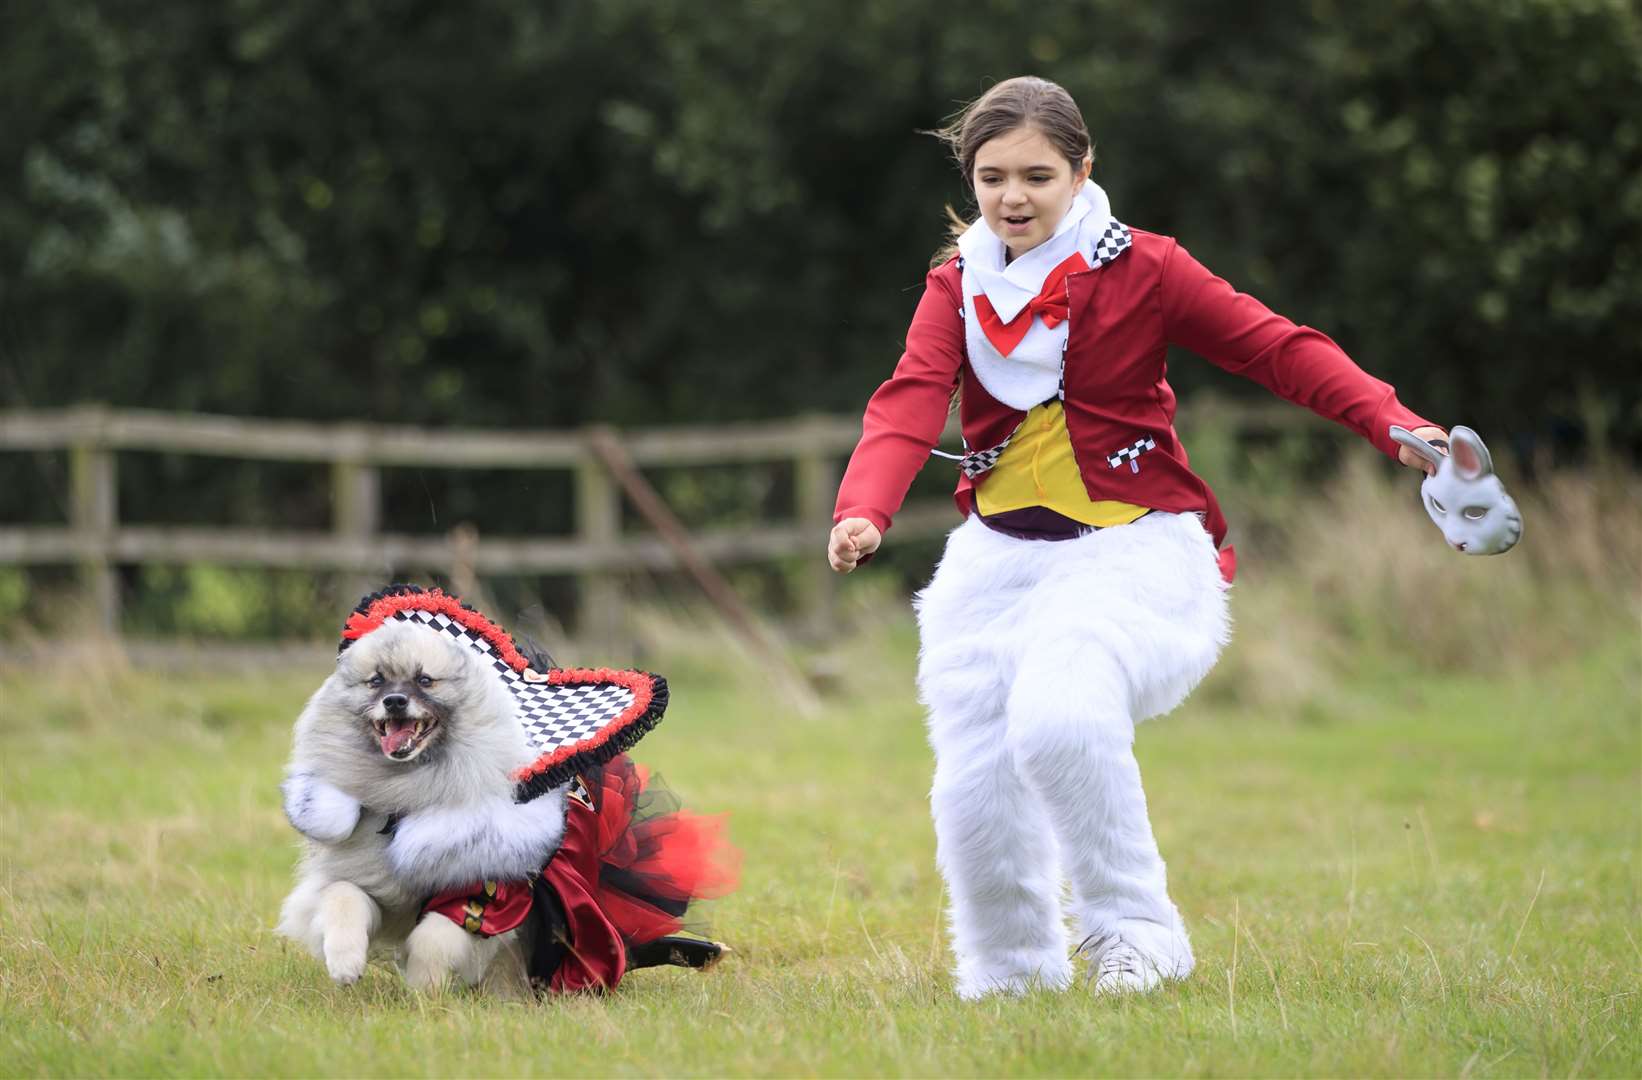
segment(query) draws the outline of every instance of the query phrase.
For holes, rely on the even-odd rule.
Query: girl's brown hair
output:
[[[1061,153],[1075,174],[1093,153],[1093,145],[1080,110],[1065,89],[1053,82],[1033,76],[1022,76],[1000,82],[963,108],[946,126],[931,133],[947,144],[967,186],[973,191],[975,159],[980,148],[990,140],[1025,126],[1040,132]],[[945,261],[956,251],[956,240],[969,226],[949,204],[946,208],[953,239],[934,256],[932,266]]]

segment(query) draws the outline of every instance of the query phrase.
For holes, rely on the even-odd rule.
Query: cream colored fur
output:
[[[538,871],[562,837],[565,803],[563,788],[521,805],[513,802],[511,773],[528,755],[511,696],[475,652],[426,627],[391,623],[364,636],[339,657],[336,670],[313,696],[296,722],[293,755],[284,787],[287,816],[306,837],[297,884],[283,906],[277,929],[324,961],[333,980],[346,985],[360,978],[369,952],[401,954],[407,979],[419,989],[436,989],[454,979],[477,985],[504,954],[512,954],[498,969],[524,974],[518,931],[486,939],[467,933],[442,915],[419,918],[421,905],[432,893],[487,878],[514,878]],[[424,750],[411,761],[392,761],[380,748],[369,721],[385,688],[371,688],[368,680],[379,671],[390,684],[410,682],[421,671],[437,680],[427,691],[427,707],[442,717]],[[396,830],[384,835],[390,812],[400,816]]]
[[[958,993],[964,997],[1068,986],[1074,978],[1061,903],[1063,879],[1070,884],[1070,912],[1096,966],[1106,949],[1128,944],[1154,978],[1183,978],[1194,965],[1187,933],[1166,889],[1165,868],[1153,837],[1132,744],[1136,722],[1174,709],[1210,670],[1230,632],[1226,600],[1212,542],[1196,516],[1155,512],[1132,524],[1060,542],[1021,541],[996,533],[973,517],[952,533],[934,579],[915,601],[921,634],[919,684],[937,764],[931,796],[939,866],[947,881]]]

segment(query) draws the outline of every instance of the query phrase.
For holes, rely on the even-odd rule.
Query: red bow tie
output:
[[[984,293],[975,294],[973,300],[983,333],[1001,355],[1007,357],[1027,334],[1034,317],[1041,317],[1046,327],[1052,329],[1069,317],[1069,297],[1065,280],[1070,273],[1088,270],[1088,264],[1080,253],[1075,252],[1048,273],[1038,294],[1007,323],[1003,322]]]

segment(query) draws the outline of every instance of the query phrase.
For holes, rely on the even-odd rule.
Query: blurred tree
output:
[[[894,363],[929,253],[943,240],[942,205],[965,194],[928,130],[993,80],[1028,70],[1062,81],[1082,103],[1099,145],[1097,170],[1124,221],[1179,236],[1212,268],[1292,317],[1324,328],[1424,412],[1530,433],[1595,394],[1633,437],[1642,426],[1642,15],[1630,0],[1393,0],[1377,4],[995,0],[958,9],[934,0],[856,0],[830,5],[630,0],[440,4],[425,0],[229,0],[218,5],[59,0],[0,8],[0,400],[41,406],[79,400],[263,415],[519,425],[705,420],[857,408]],[[1218,375],[1184,362],[1172,369],[1183,388]]]

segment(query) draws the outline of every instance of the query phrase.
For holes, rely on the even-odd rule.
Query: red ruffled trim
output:
[[[529,667],[528,661],[517,649],[509,634],[482,614],[461,604],[458,599],[436,588],[422,592],[394,594],[376,599],[364,613],[354,612],[347,620],[341,637],[348,640],[356,640],[382,625],[387,619],[400,612],[414,610],[439,613],[478,633],[497,650],[503,660],[515,670],[522,672]]]

